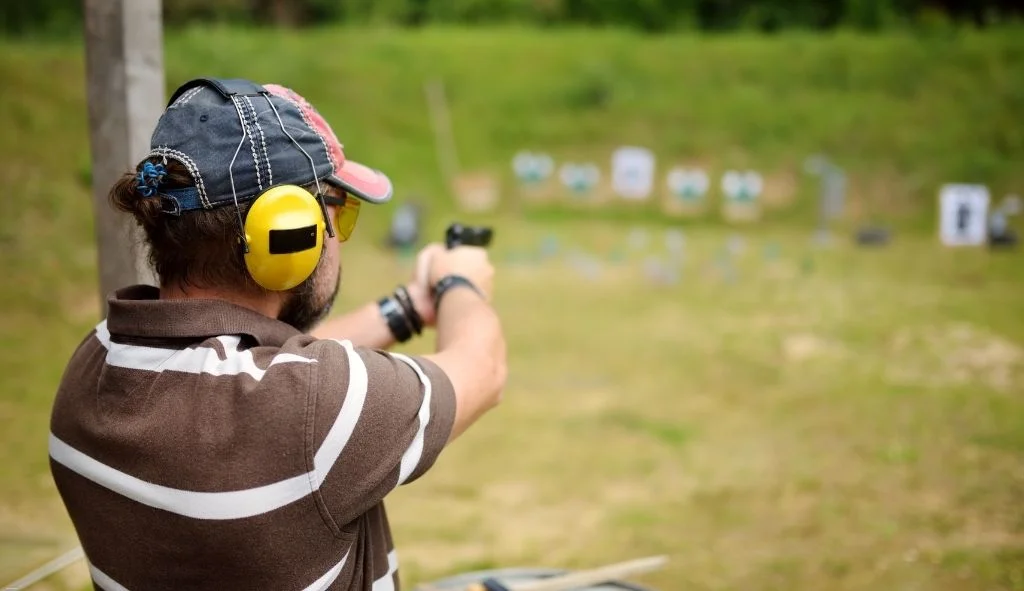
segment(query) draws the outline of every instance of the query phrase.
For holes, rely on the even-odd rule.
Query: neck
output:
[[[160,287],[160,298],[169,300],[184,299],[214,299],[224,301],[250,309],[271,318],[277,318],[283,303],[281,294],[270,292],[263,294],[254,294],[218,288],[188,287],[177,285],[165,285]]]

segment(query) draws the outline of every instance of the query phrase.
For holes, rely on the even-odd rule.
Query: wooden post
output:
[[[91,148],[93,200],[98,257],[101,315],[106,316],[106,298],[113,290],[135,283],[155,284],[156,280],[148,266],[143,237],[131,217],[114,210],[108,203],[108,191],[120,176],[133,168],[148,152],[151,135],[165,102],[161,0],[84,0],[87,90]]]

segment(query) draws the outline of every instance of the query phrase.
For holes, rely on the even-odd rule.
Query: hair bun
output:
[[[161,223],[163,217],[161,200],[157,196],[160,190],[188,186],[191,182],[191,178],[184,166],[173,160],[164,161],[160,158],[151,158],[140,163],[134,173],[128,171],[119,179],[110,192],[110,202],[117,210],[132,214],[136,220],[145,230]]]

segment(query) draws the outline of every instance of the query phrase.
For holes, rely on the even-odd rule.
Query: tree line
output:
[[[829,30],[843,27],[870,31],[898,28],[961,25],[987,27],[1020,20],[1024,15],[1024,4],[1018,0],[215,0],[163,0],[165,23],[170,27],[213,21],[255,25],[302,26],[337,23],[369,23],[413,27],[437,23],[474,25],[512,23],[542,26],[620,26],[655,32],[685,29],[707,31],[751,30],[772,32],[790,29]],[[0,30],[8,35],[41,32],[65,32],[80,27],[84,0],[0,0]]]

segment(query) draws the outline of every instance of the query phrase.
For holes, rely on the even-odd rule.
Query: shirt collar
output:
[[[175,338],[203,338],[225,335],[249,335],[263,346],[281,346],[290,338],[303,334],[290,325],[247,308],[218,299],[184,299],[168,300],[159,298],[159,288],[146,285],[136,285],[118,290],[108,299],[109,310],[107,320],[107,328],[112,335],[160,339]]]

